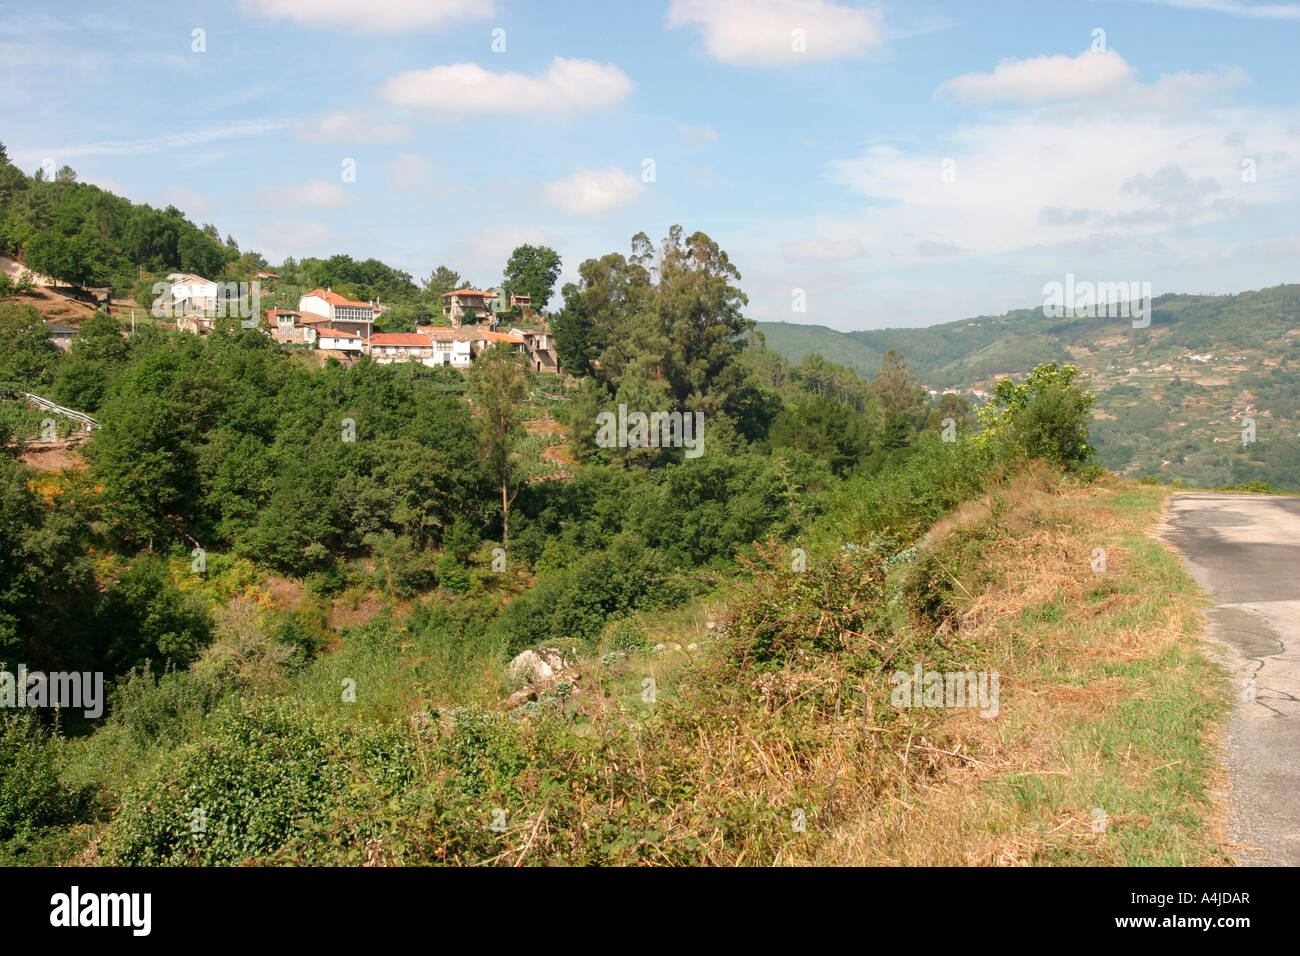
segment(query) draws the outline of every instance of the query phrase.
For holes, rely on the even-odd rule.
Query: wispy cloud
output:
[[[714,143],[720,141],[720,136],[715,128],[710,124],[704,124],[697,126],[684,123],[679,125],[678,130],[685,138],[697,146],[709,143]]]
[[[165,202],[178,208],[190,215],[204,215],[214,211],[214,206],[203,194],[198,191],[184,187],[170,187],[162,191],[162,197]]]
[[[413,153],[405,153],[387,162],[385,167],[387,184],[390,189],[405,192],[432,193],[439,184],[439,178],[435,165],[426,157]]]
[[[54,157],[59,163],[75,157],[96,155],[119,156],[141,155],[194,147],[225,140],[270,134],[285,128],[285,123],[273,120],[250,120],[149,138],[126,140],[110,140],[26,150],[16,153],[22,160],[39,162],[48,157]]]
[[[449,115],[469,115],[485,113],[546,113],[557,114],[605,109],[624,99],[634,89],[631,79],[614,64],[600,64],[590,60],[556,57],[544,72],[536,76],[510,72],[493,73],[472,62],[405,72],[388,79],[379,94],[394,105],[427,109]]]
[[[1251,4],[1230,0],[1139,0],[1144,2],[1195,10],[1211,11],[1246,17],[1277,19],[1300,19],[1300,4]]]
[[[360,5],[352,0],[240,0],[240,7],[247,15],[276,20],[291,20],[305,25],[374,33],[395,33],[424,29],[440,29],[460,21],[491,16],[496,12],[494,0],[368,0]]]
[[[847,239],[841,240],[820,238],[793,241],[782,246],[782,255],[790,259],[812,261],[845,261],[861,257],[866,252],[862,242],[856,239]]]
[[[1001,61],[991,72],[964,74],[945,81],[935,90],[934,97],[981,105],[997,103],[1040,104],[1065,100],[1105,100],[1108,106],[1131,108],[1167,108],[1185,101],[1250,84],[1250,76],[1239,68],[1221,69],[1205,73],[1179,73],[1162,77],[1154,83],[1144,84],[1138,80],[1136,70],[1114,50],[1102,52],[1085,52],[1073,57],[1065,55],[1042,56],[1021,60],[1012,58]]]
[[[260,195],[267,204],[277,206],[304,206],[331,209],[340,209],[350,205],[355,198],[341,185],[317,178],[303,183],[284,186],[266,186],[261,188]]]
[[[576,215],[601,215],[624,207],[637,200],[645,188],[643,184],[637,179],[615,167],[602,170],[579,170],[567,178],[546,184],[543,188],[543,196],[549,203],[566,212]]]
[[[413,133],[407,124],[391,122],[357,112],[337,111],[332,113],[306,119],[297,126],[297,137],[307,142],[327,144],[383,144],[407,141]]]
[[[307,256],[329,254],[339,250],[340,238],[327,225],[317,220],[279,219],[268,222],[254,232],[256,244],[271,260],[280,260],[288,256]]]

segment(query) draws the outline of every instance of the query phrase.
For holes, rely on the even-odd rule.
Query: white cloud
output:
[[[353,196],[341,185],[317,178],[301,184],[277,187],[263,187],[260,192],[263,200],[269,204],[279,206],[305,206],[334,209],[344,208],[353,202]]]
[[[400,142],[409,139],[411,135],[410,127],[404,124],[387,122],[365,115],[340,111],[305,120],[298,128],[298,137],[304,141],[318,143],[373,144]]]
[[[1188,9],[1210,11],[1257,18],[1288,19],[1300,19],[1300,4],[1248,4],[1231,0],[1144,0],[1146,2]]]
[[[587,60],[556,57],[544,73],[536,77],[518,73],[493,73],[471,62],[404,72],[389,79],[381,89],[381,95],[390,102],[402,106],[430,109],[447,115],[467,115],[479,113],[563,113],[598,110],[614,105],[626,97],[634,87],[630,78],[616,66]]]
[[[544,184],[543,196],[546,201],[566,212],[576,215],[602,215],[633,203],[643,192],[644,186],[639,180],[615,167],[611,167],[604,170],[579,170],[565,179]]]
[[[1197,112],[1175,118],[1108,111],[1096,116],[1031,111],[961,127],[931,152],[905,152],[891,146],[873,146],[858,157],[829,164],[832,176],[873,202],[856,221],[827,223],[836,236],[859,238],[872,262],[887,266],[916,263],[947,247],[987,255],[1059,248],[1079,240],[1121,246],[1207,224],[1234,220],[1252,209],[1294,201],[1294,184],[1300,176],[1300,129],[1291,113],[1240,108]],[[1261,173],[1255,183],[1240,181],[1243,156],[1258,157]],[[947,159],[954,160],[955,177],[943,178]]]
[[[964,251],[962,247],[953,243],[941,242],[930,240],[924,240],[917,244],[915,250],[917,255],[926,258],[939,258],[957,255]]]
[[[395,33],[423,29],[439,29],[458,21],[492,16],[496,11],[493,0],[367,0],[363,4],[351,0],[240,0],[241,9],[248,15],[277,20],[286,19],[307,25],[376,33]]]
[[[862,9],[822,0],[673,0],[666,19],[670,27],[700,25],[706,49],[713,58],[728,64],[750,66],[795,65],[802,62],[858,57],[881,45],[881,16],[878,11]]]
[[[988,103],[1007,100],[1024,103],[1040,103],[1061,99],[1082,97],[1113,89],[1133,79],[1134,70],[1114,50],[1101,53],[1086,52],[1074,58],[1065,55],[1045,56],[1024,60],[1011,58],[1001,61],[991,73],[969,73],[945,81],[935,92],[935,98],[947,96],[967,103]]]
[[[314,220],[280,219],[268,222],[254,232],[255,246],[272,262],[279,261],[289,256],[302,257],[333,254],[340,249],[340,238],[324,223]]]
[[[162,198],[168,204],[175,206],[190,216],[209,214],[214,211],[214,206],[201,192],[183,187],[170,187],[162,191]]]
[[[719,134],[711,124],[705,124],[698,126],[683,123],[678,126],[679,131],[685,138],[698,145],[717,142],[721,139]]]
[[[861,257],[865,250],[863,245],[858,239],[806,239],[788,243],[782,246],[782,254],[786,257],[792,259],[815,261],[842,261]]]
[[[1152,84],[1143,84],[1137,78],[1137,71],[1114,50],[1103,52],[1084,52],[1075,57],[1063,55],[1043,56],[1022,60],[1012,58],[1001,61],[992,72],[964,74],[945,81],[935,91],[935,99],[947,97],[964,103],[985,105],[997,102],[1040,104],[1065,100],[1103,100],[1112,105],[1133,108],[1165,107],[1248,84],[1249,76],[1240,69],[1222,69],[1207,73],[1182,73],[1165,76]]]
[[[412,153],[404,153],[387,163],[385,168],[389,188],[397,191],[430,192],[435,188],[439,179],[434,164],[424,156]]]

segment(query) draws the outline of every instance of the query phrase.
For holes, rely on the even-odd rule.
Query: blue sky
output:
[[[22,168],[70,164],[80,176],[139,202],[177,206],[272,260],[340,252],[378,258],[420,277],[447,263],[481,286],[496,283],[510,250],[521,242],[548,243],[562,254],[566,281],[584,258],[628,250],[634,232],[661,237],[673,223],[712,235],[738,264],[753,318],[822,324],[843,330],[927,324],[1041,304],[1044,284],[1055,280],[1150,281],[1154,292],[1226,293],[1300,279],[1300,4],[1215,0],[1107,0],[1103,2],[858,2],[854,0],[232,0],[228,2],[53,2],[0,4],[0,138]]]

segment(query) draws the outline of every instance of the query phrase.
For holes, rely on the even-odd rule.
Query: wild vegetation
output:
[[[145,864],[430,863],[463,865],[544,863],[731,864],[784,862],[828,851],[838,828],[944,779],[963,761],[961,729],[943,709],[892,706],[890,673],[915,667],[985,671],[1005,658],[954,623],[982,584],[942,520],[974,499],[989,502],[990,520],[969,532],[1005,544],[1002,500],[1022,496],[1026,480],[1043,494],[1071,495],[1098,478],[1086,432],[1091,401],[1070,365],[1047,364],[1000,386],[978,415],[956,395],[931,401],[901,352],[885,351],[871,379],[813,356],[794,366],[754,341],[737,268],[709,236],[673,228],[658,245],[639,233],[631,253],[583,262],[553,326],[571,378],[536,376],[504,347],[480,355],[471,371],[328,361],[323,367],[237,323],[202,338],[148,325],[127,336],[111,314],[89,319],[66,355],[50,347],[35,309],[0,301],[0,379],[9,385],[0,411],[0,658],[9,668],[103,671],[111,688],[105,717],[25,712],[0,724],[0,853],[5,861]],[[36,423],[15,396],[22,386],[94,414],[103,425],[82,447],[83,467],[37,473],[22,460]],[[615,407],[704,415],[704,451],[596,442],[596,413]],[[401,294],[403,280],[349,259],[282,265],[281,282],[332,283],[360,296]],[[554,649],[563,671],[522,695],[507,662],[528,648]],[[534,290],[555,279],[545,251],[523,249],[506,270],[511,289]],[[1214,711],[1209,703],[1184,719],[1186,744]],[[458,285],[459,276],[438,269],[427,286]],[[1183,828],[1188,847],[1200,839],[1194,814]]]

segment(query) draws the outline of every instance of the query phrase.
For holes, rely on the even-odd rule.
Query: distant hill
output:
[[[922,382],[931,388],[988,388],[997,378],[1023,375],[1035,365],[1054,360],[1071,362],[1087,373],[1099,399],[1091,434],[1105,466],[1136,476],[1149,475],[1211,487],[1261,480],[1300,492],[1300,284],[1291,284],[1226,296],[1164,295],[1154,301],[1150,328],[1134,329],[1128,319],[1046,318],[1040,309],[1013,311],[1001,316],[984,316],[918,329],[888,329],[842,333],[819,326],[757,323],[769,346],[796,364],[812,351],[871,377],[879,367],[879,356],[892,347],[904,354]],[[1245,418],[1256,421],[1256,442],[1242,442]]]
[[[779,353],[792,363],[797,365],[808,354],[817,353],[829,361],[850,367],[862,377],[869,379],[879,370],[884,352],[858,342],[850,335],[821,326],[761,322],[756,325],[764,336],[768,348]]]

